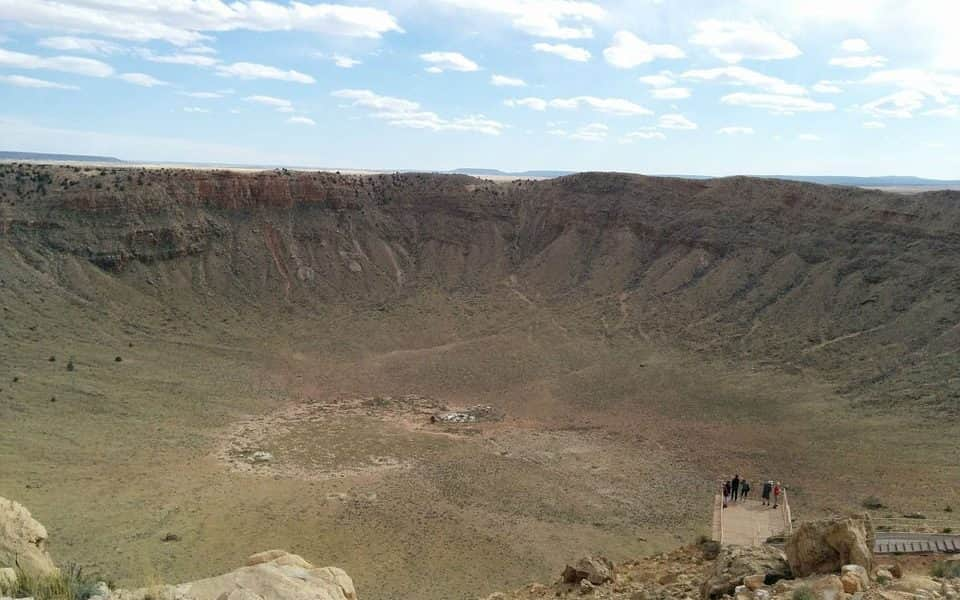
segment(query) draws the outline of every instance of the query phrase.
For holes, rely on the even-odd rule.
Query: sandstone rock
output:
[[[884,580],[887,582],[892,581],[894,578],[893,574],[888,570],[884,568],[878,568],[874,576],[879,580]]]
[[[224,575],[182,584],[115,592],[111,594],[111,600],[220,600],[358,600],[352,580],[340,569],[331,567],[317,568],[298,556],[277,549],[252,555],[245,566]]]
[[[854,594],[862,591],[861,583],[858,577],[851,573],[846,573],[841,576],[841,582],[844,592],[848,594]]]
[[[726,594],[733,594],[736,586],[741,584],[747,576],[762,575],[767,585],[790,576],[790,568],[783,553],[775,547],[769,546],[750,547],[746,546],[727,546],[722,548],[715,562],[713,574],[705,580],[701,588],[701,596],[705,599],[719,598]]]
[[[939,592],[942,588],[942,584],[929,577],[914,575],[907,575],[891,584],[888,588],[893,591],[900,591],[915,594],[923,592]]]
[[[563,572],[561,576],[562,581],[566,583],[576,584],[583,580],[587,580],[594,585],[601,585],[606,582],[613,581],[614,575],[614,566],[612,562],[603,557],[596,557],[588,556],[578,560],[575,566],[568,565]]]
[[[849,575],[856,579],[858,583],[858,589],[855,591],[862,591],[867,589],[870,584],[870,578],[868,572],[863,566],[854,564],[852,565],[844,565],[841,569],[841,577]],[[851,594],[855,592],[847,592]]]
[[[55,574],[57,570],[46,550],[47,531],[40,523],[33,519],[28,510],[19,503],[0,497],[0,567],[19,567],[25,572],[31,575],[44,576]]]
[[[749,589],[754,591],[759,589],[765,585],[765,574],[757,574],[753,575],[747,576],[743,578],[743,584]]]
[[[786,545],[786,554],[791,569],[795,577],[804,577],[815,574],[837,573],[844,564],[858,564],[871,571],[873,560],[871,542],[873,538],[873,528],[868,516],[863,515],[836,520],[822,520],[803,523],[788,539]]]
[[[895,563],[885,564],[880,566],[880,568],[887,570],[893,577],[898,579],[903,576],[902,567],[899,562],[893,562]]]
[[[810,589],[818,600],[839,600],[844,592],[844,588],[840,577],[834,575],[831,575],[814,580],[810,585]]]

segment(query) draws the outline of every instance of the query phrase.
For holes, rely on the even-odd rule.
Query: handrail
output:
[[[792,534],[793,530],[792,521],[792,516],[787,495],[787,491],[785,487],[781,487],[782,495],[782,504],[784,517],[786,524],[785,534],[788,535]]]

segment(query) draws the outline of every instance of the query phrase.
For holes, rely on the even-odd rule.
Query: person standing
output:
[[[746,479],[742,479],[740,483],[740,496],[741,500],[746,501],[748,494],[751,489],[749,483]]]
[[[740,485],[740,479],[739,474],[736,474],[731,482],[731,495],[733,501],[736,501],[738,497]]]
[[[773,488],[773,495],[774,501],[773,508],[777,508],[779,506],[780,498],[782,491],[781,483],[777,482]]]
[[[767,481],[763,484],[762,491],[762,505],[766,506],[770,506],[770,499],[772,491],[772,481]]]
[[[722,489],[723,493],[723,508],[727,508],[727,506],[730,500],[731,489],[731,485],[729,481],[724,481]]]

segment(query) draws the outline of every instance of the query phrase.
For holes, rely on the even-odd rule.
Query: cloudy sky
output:
[[[275,164],[374,169],[443,169],[460,168],[608,170],[677,174],[903,174],[960,179],[960,14],[957,0],[373,0],[337,3],[277,0],[0,0],[0,149],[116,155],[124,159]]]

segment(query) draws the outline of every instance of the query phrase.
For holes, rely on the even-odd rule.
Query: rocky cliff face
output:
[[[854,393],[957,411],[960,388],[943,374],[954,371],[960,346],[960,234],[960,193],[942,192],[905,196],[866,190],[743,178],[695,181],[614,174],[587,173],[540,182],[495,183],[468,177],[419,174],[365,176],[279,171],[257,173],[8,165],[0,166],[0,246],[52,274],[65,257],[92,262],[117,281],[147,294],[175,294],[181,298],[214,297],[242,305],[314,307],[328,303],[382,304],[430,290],[463,295],[510,293],[563,310],[589,306],[615,314],[622,333],[651,335],[669,343],[795,368],[816,367]]]

